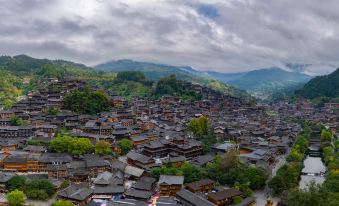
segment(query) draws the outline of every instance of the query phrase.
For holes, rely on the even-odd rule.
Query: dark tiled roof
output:
[[[210,197],[216,200],[222,200],[230,198],[241,195],[243,195],[243,193],[235,189],[234,190],[233,188],[224,190],[214,193],[210,193],[209,192],[208,197]]]
[[[109,186],[101,187],[99,186],[94,188],[93,194],[120,194],[124,193],[124,188],[123,186],[113,185],[107,185]]]
[[[214,183],[214,181],[210,179],[203,179],[201,180],[187,184],[186,186],[189,187],[194,188],[192,189],[197,190],[202,186],[212,184]]]
[[[83,187],[79,185],[71,185],[58,193],[58,196],[63,197],[68,199],[79,200],[77,201],[82,201],[89,197],[93,192],[93,190],[89,188]]]
[[[194,206],[214,206],[216,205],[212,203],[202,197],[195,194],[187,190],[183,189],[176,194],[176,195],[179,200],[184,200],[184,201],[189,203],[189,205]]]
[[[177,176],[165,175],[161,175],[159,179],[159,184],[177,185],[182,185],[184,181],[184,177],[182,176]]]
[[[145,191],[133,189],[130,189],[125,192],[125,196],[128,197],[135,198],[133,197],[140,199],[138,198],[144,199],[148,199],[152,196],[152,192]]]
[[[6,160],[3,161],[6,163],[26,163],[27,161],[27,156],[25,155],[13,155],[9,156]]]
[[[14,176],[16,175],[13,173],[5,173],[1,172],[0,175],[0,183],[5,183]]]
[[[137,181],[133,186],[132,184],[132,188],[140,190],[151,191],[153,187],[153,182],[149,182],[141,180]]]

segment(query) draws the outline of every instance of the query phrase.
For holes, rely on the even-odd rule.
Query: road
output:
[[[268,199],[272,201],[273,201],[273,205],[277,205],[277,204],[280,200],[279,198],[275,197],[273,197],[270,190],[268,186],[266,184],[265,189],[257,191],[252,195],[256,198],[256,202],[255,206],[265,206],[267,202]],[[285,154],[278,157],[277,158],[277,163],[273,166],[272,171],[272,173],[268,179],[267,182],[275,176],[278,169],[286,163],[286,158],[288,153],[289,155],[289,151],[288,150]]]

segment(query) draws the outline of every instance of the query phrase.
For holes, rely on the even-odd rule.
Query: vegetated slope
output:
[[[296,95],[302,96],[303,97],[312,99],[322,97],[334,98],[339,97],[339,68],[332,73],[328,75],[320,76],[316,77],[311,80],[306,84],[301,89],[296,91]]]
[[[256,70],[248,72],[237,79],[229,81],[228,83],[250,92],[251,93],[261,95],[273,95],[276,93],[282,93],[292,91],[297,88],[311,79],[311,77],[305,74],[295,72],[291,72],[283,70],[279,68],[271,68],[265,69]]]
[[[147,78],[153,80],[157,81],[163,77],[167,77],[171,75],[175,75],[178,80],[183,80],[199,84],[210,87],[216,90],[221,91],[232,96],[250,98],[250,95],[244,91],[223,83],[216,79],[211,77],[205,72],[196,71],[190,67],[186,66],[175,66],[145,62],[141,62],[130,60],[115,60],[117,61],[112,61],[95,66],[95,69],[101,71],[110,71],[114,72],[129,71],[139,71],[144,73]]]
[[[113,72],[111,71],[96,70],[90,67],[84,65],[62,60],[37,59],[24,55],[16,56],[0,56],[0,73],[5,80],[1,81],[0,98],[0,104],[5,104],[7,108],[15,101],[17,97],[25,94],[29,91],[34,91],[38,89],[38,85],[47,78],[70,79],[78,79],[83,80],[93,86],[105,89],[111,95],[117,95],[129,98],[136,96],[147,96],[151,94],[155,83],[144,76],[143,70],[139,71],[139,67],[131,65],[128,67],[128,71],[138,71],[133,73],[125,74],[122,69]],[[250,97],[247,93],[221,83],[214,80],[206,79],[190,74],[196,71],[188,67],[183,70],[177,69],[178,73],[177,77],[181,80],[185,80],[196,83],[209,86],[214,89],[218,90],[230,95],[240,97]],[[160,70],[161,75],[158,76],[173,74],[172,66],[167,66],[167,70]],[[157,73],[157,69],[153,67],[153,73]],[[133,78],[131,79],[130,74]]]

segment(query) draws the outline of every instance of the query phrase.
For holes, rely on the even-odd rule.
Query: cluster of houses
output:
[[[35,94],[31,94],[18,102],[10,109],[0,111],[0,191],[5,192],[6,182],[16,173],[43,174],[59,188],[64,179],[71,180],[71,186],[58,191],[57,198],[69,200],[78,205],[146,205],[150,203],[156,205],[220,206],[233,204],[234,197],[245,195],[232,188],[217,187],[213,181],[208,179],[184,185],[184,177],[161,175],[158,181],[150,176],[151,168],[160,167],[169,163],[179,168],[185,161],[200,167],[213,161],[216,154],[226,153],[232,148],[238,149],[241,161],[250,165],[262,167],[270,172],[277,161],[277,157],[287,151],[302,128],[297,124],[284,121],[287,115],[299,115],[301,111],[306,110],[303,114],[306,118],[306,112],[315,112],[303,106],[301,110],[292,105],[280,102],[267,106],[259,106],[239,98],[231,97],[199,85],[187,83],[193,89],[204,96],[203,100],[195,101],[184,101],[172,96],[164,96],[157,101],[143,97],[136,97],[130,100],[115,96],[111,98],[112,110],[94,115],[82,115],[65,110],[63,99],[66,94],[74,90],[80,90],[86,87],[86,83],[78,80],[57,80],[51,79]],[[117,159],[110,156],[99,156],[95,154],[75,155],[48,152],[48,147],[28,144],[33,141],[51,141],[55,136],[56,131],[61,128],[68,129],[74,137],[86,137],[94,143],[102,139],[110,143],[113,152],[119,155],[121,151],[116,142],[125,138],[130,140],[134,147],[131,151]],[[207,117],[218,143],[211,146],[209,154],[204,152],[202,143],[194,138],[187,128],[190,119],[202,116]],[[25,120],[25,125],[13,125],[13,117]],[[248,205],[255,200],[247,197],[241,205]],[[267,113],[267,107],[280,114],[272,115]],[[58,113],[49,113],[52,107]],[[328,122],[332,128],[334,122]],[[318,115],[308,116],[314,118]]]

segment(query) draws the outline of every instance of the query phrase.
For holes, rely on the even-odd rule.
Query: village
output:
[[[232,205],[253,205],[257,200],[237,189],[221,185],[211,178],[206,178],[188,183],[184,175],[162,175],[157,178],[151,175],[154,169],[170,165],[175,168],[188,164],[198,168],[205,167],[216,160],[216,156],[224,155],[231,150],[237,150],[241,163],[251,167],[262,168],[268,176],[274,175],[276,168],[289,151],[302,128],[297,122],[287,120],[300,119],[323,124],[335,134],[339,131],[338,111],[339,103],[329,103],[320,109],[312,107],[309,101],[303,100],[292,102],[285,100],[275,101],[269,104],[258,104],[238,98],[225,95],[220,92],[192,83],[185,85],[203,96],[203,100],[185,101],[173,96],[164,95],[159,100],[145,97],[135,97],[129,100],[119,96],[110,96],[112,108],[108,111],[99,113],[95,115],[79,114],[65,109],[64,96],[73,91],[83,89],[88,86],[85,81],[48,79],[38,92],[32,93],[21,99],[9,109],[1,109],[0,117],[0,192],[4,194],[8,192],[7,183],[17,175],[22,175],[29,179],[47,179],[57,188],[52,200],[67,200],[78,206],[89,205],[93,206],[108,205],[134,205],[138,206],[149,205],[221,206]],[[66,131],[74,138],[87,138],[94,146],[97,142],[104,141],[109,143],[113,155],[101,155],[94,153],[76,155],[67,153],[50,152],[48,146],[35,143],[52,141],[60,131]],[[216,139],[211,145],[197,139],[188,128],[190,120],[206,117]],[[120,141],[128,139],[132,144],[132,148],[126,151],[118,145]],[[26,122],[21,125],[13,125],[13,117]],[[236,204],[237,197],[243,200]],[[1,205],[7,203],[3,197]],[[58,111],[55,115],[51,110]],[[46,200],[46,205],[51,204]],[[94,86],[91,90],[97,90]]]

